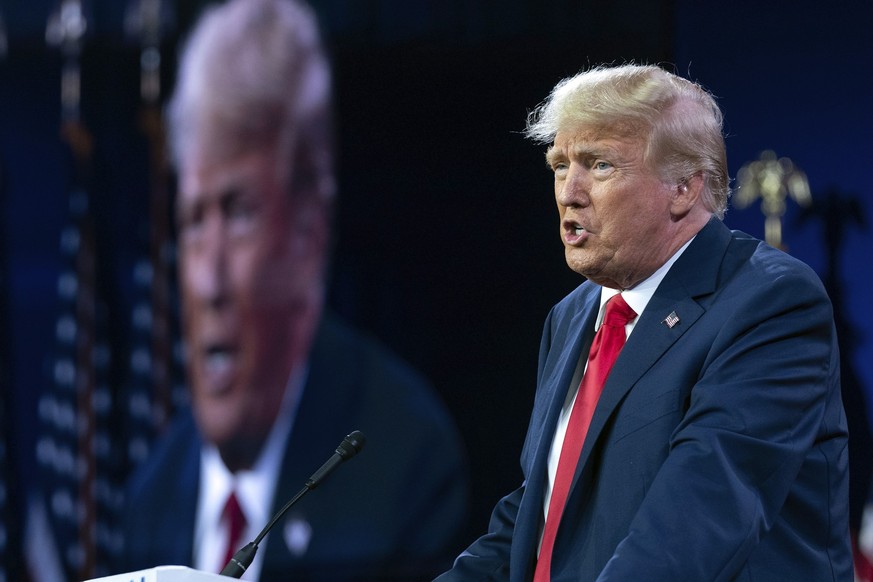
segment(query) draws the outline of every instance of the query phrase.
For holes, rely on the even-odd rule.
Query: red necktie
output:
[[[626,340],[625,325],[638,316],[619,294],[607,302],[603,323],[596,334],[589,352],[587,368],[582,379],[569,420],[560,455],[544,530],[541,548],[535,571],[534,582],[547,582],[550,578],[551,558],[557,531],[586,435],[597,403],[608,375]]]
[[[227,501],[222,514],[222,520],[226,522],[229,534],[227,546],[224,559],[221,565],[222,569],[229,562],[237,550],[240,549],[242,535],[246,525],[246,520],[239,503],[233,490],[228,497]]]

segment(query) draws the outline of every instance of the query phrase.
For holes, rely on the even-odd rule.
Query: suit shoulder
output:
[[[408,389],[418,391],[430,391],[430,385],[422,374],[370,333],[353,327],[334,316],[330,316],[321,327],[315,358],[323,353],[332,354],[342,354],[346,365],[355,370],[359,379],[377,381],[393,389]]]
[[[185,471],[180,472],[180,468],[198,467],[200,440],[191,410],[187,408],[178,412],[167,428],[166,432],[157,439],[153,445],[153,449],[145,460],[135,468],[127,482],[127,494],[130,500],[141,500],[149,496],[162,495],[162,488],[155,485],[177,481]]]
[[[758,283],[762,285],[791,288],[798,292],[809,292],[826,295],[823,283],[818,275],[809,265],[785,252],[740,231],[732,231],[732,240],[727,255],[726,261],[739,262],[735,271],[742,279],[748,280],[750,284]]]
[[[323,357],[328,354],[343,354],[343,368],[352,372],[342,377],[337,373],[332,379],[335,386],[349,383],[349,389],[345,393],[356,400],[361,416],[369,418],[381,418],[386,425],[404,425],[411,430],[417,426],[419,435],[441,433],[444,439],[448,435],[453,441],[458,439],[454,422],[441,398],[437,394],[431,383],[416,369],[372,335],[349,325],[333,315],[326,319],[319,334],[319,354],[314,356],[313,365],[324,366]]]
[[[586,304],[593,295],[599,294],[601,287],[587,280],[586,280],[578,286],[572,291],[558,302],[551,310],[550,317],[560,316],[569,313],[576,313],[582,305]]]

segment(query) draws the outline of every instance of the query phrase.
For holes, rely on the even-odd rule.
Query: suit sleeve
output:
[[[826,441],[841,433],[838,358],[830,303],[815,276],[804,271],[784,274],[767,283],[751,282],[744,291],[721,299],[728,307],[724,321],[692,389],[686,414],[671,436],[669,452],[630,525],[629,531],[598,578],[599,582],[637,580],[642,572],[649,581],[696,580],[730,580],[741,570],[760,539],[771,528],[796,481],[805,457]],[[809,490],[810,499],[820,494]]]
[[[455,560],[453,568],[436,579],[440,582],[476,580],[508,580],[509,574],[510,550],[515,521],[524,490],[523,486],[499,501],[492,513],[488,532],[473,543]]]
[[[437,579],[441,582],[446,582],[466,580],[509,580],[511,548],[518,518],[519,508],[527,486],[527,479],[519,488],[500,500],[493,510],[487,533],[472,544],[456,559],[451,570]],[[538,371],[538,385],[541,386],[554,333],[553,327],[557,318],[554,307],[546,319],[540,347]],[[531,417],[531,426],[543,413],[537,408],[544,406],[547,399],[542,393],[538,392],[535,407]],[[530,450],[530,427],[521,457],[523,470],[529,465],[532,454]]]

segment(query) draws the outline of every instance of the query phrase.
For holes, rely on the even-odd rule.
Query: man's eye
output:
[[[225,211],[225,215],[230,234],[233,236],[247,236],[257,231],[259,220],[259,207],[254,201],[240,198],[236,198],[226,204]]]
[[[240,201],[238,201],[229,205],[227,212],[229,218],[248,219],[252,217],[255,213],[253,206]]]
[[[552,165],[552,169],[555,174],[566,172],[567,168],[568,168],[568,164],[564,162],[557,162],[553,164]]]
[[[224,212],[227,219],[234,222],[249,222],[256,219],[258,211],[258,204],[250,198],[238,195],[229,197],[224,203]]]
[[[612,166],[610,163],[603,161],[598,161],[593,164],[593,169],[597,171],[606,171],[612,168]]]
[[[180,213],[177,222],[177,228],[180,236],[189,236],[198,232],[203,222],[203,212],[196,210],[184,211]]]

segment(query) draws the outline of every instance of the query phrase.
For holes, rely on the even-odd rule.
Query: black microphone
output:
[[[236,552],[220,573],[220,575],[236,578],[240,578],[251,564],[258,549],[258,545],[270,530],[299,499],[310,490],[315,489],[339,464],[353,457],[360,452],[366,441],[364,434],[356,430],[346,436],[336,449],[335,453],[307,480],[304,486],[270,521],[261,531],[255,539]]]

